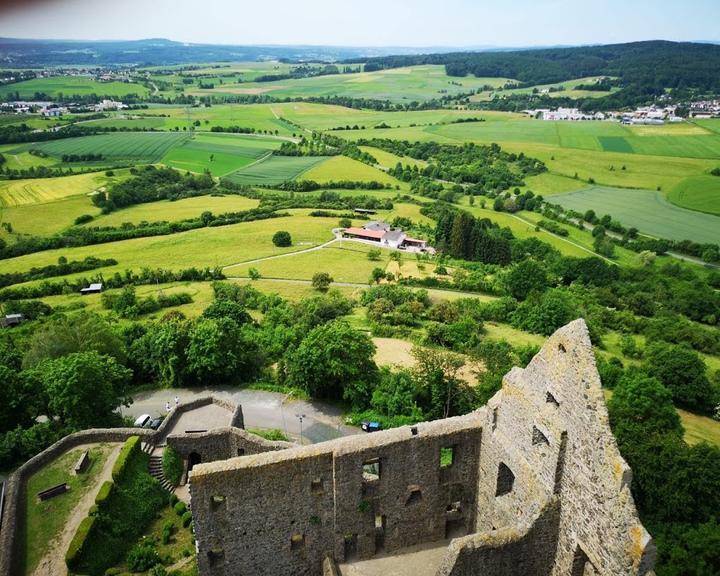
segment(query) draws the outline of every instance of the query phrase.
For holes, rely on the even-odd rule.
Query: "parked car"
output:
[[[157,430],[165,419],[165,416],[161,416],[159,417],[151,420],[150,424],[149,422],[149,427],[153,430]]]
[[[362,430],[366,432],[373,432],[381,430],[383,428],[379,422],[369,421],[363,421],[361,425]]]
[[[136,419],[134,423],[134,427],[145,428],[149,427],[152,421],[152,417],[148,414],[143,414]]]

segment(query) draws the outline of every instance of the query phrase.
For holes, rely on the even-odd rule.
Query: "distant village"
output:
[[[555,109],[544,108],[540,109],[530,109],[522,111],[527,115],[537,119],[549,121],[617,121],[629,125],[655,125],[681,122],[686,119],[678,114],[679,105],[652,105],[639,107],[632,111],[616,111],[589,113],[584,112],[576,108],[569,108],[559,107]],[[708,100],[692,102],[682,107],[686,109],[688,118],[701,119],[720,117],[720,100]]]
[[[47,118],[57,118],[69,113],[76,113],[99,112],[122,110],[129,107],[122,102],[109,99],[104,99],[95,104],[76,104],[70,103],[62,105],[51,101],[16,101],[0,103],[0,112],[6,113],[27,114],[37,114]]]

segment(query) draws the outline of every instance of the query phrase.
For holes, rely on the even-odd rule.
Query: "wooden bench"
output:
[[[88,451],[84,451],[77,462],[74,468],[74,472],[77,474],[80,474],[86,471],[89,466],[90,462],[89,453]]]
[[[57,485],[39,492],[38,491],[38,496],[42,502],[43,501],[59,495],[65,493],[68,489],[67,483],[64,483]]]

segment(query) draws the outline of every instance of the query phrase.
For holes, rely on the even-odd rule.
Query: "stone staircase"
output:
[[[170,493],[174,491],[174,487],[166,478],[164,474],[162,462],[162,450],[158,453],[153,453],[156,447],[152,446],[148,450],[143,446],[143,451],[150,454],[149,469],[150,474],[159,481],[161,485],[166,491]]]

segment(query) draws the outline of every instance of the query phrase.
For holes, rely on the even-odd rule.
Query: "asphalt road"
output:
[[[315,443],[333,439],[338,437],[363,433],[359,428],[345,425],[340,410],[334,406],[316,401],[309,402],[293,399],[283,394],[265,391],[227,388],[173,388],[138,393],[129,408],[123,407],[122,413],[134,418],[146,413],[156,417],[166,412],[166,401],[174,407],[176,394],[180,403],[211,394],[242,404],[245,426],[249,428],[275,428],[281,430],[292,439],[299,440],[302,426],[302,443]],[[302,424],[298,415],[303,415]]]

